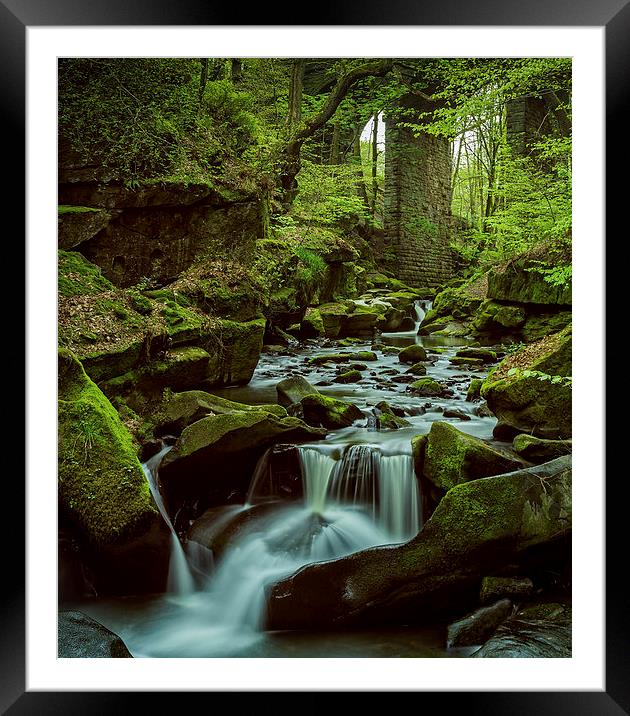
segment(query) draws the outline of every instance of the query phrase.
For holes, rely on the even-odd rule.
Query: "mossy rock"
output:
[[[485,363],[482,358],[470,357],[454,356],[449,359],[450,363],[455,366],[465,366],[474,367],[481,366]]]
[[[261,354],[266,323],[266,319],[257,319],[246,322],[239,322],[228,320],[220,320],[215,331],[213,346],[208,349],[211,354],[208,369],[207,385],[211,386],[216,385],[239,385],[248,383],[251,379]]]
[[[406,372],[413,375],[422,376],[426,375],[427,370],[425,365],[421,362],[412,364]]]
[[[426,447],[428,439],[428,435],[424,434],[422,435],[417,435],[413,437],[411,442],[412,448],[412,454],[414,465],[414,469],[416,476],[419,480],[423,478],[423,471]]]
[[[521,257],[517,257],[504,266],[495,268],[488,273],[488,297],[500,301],[524,304],[547,305],[571,305],[572,299],[570,282],[567,286],[556,286],[546,281],[541,269],[540,262]]]
[[[413,344],[402,349],[398,354],[399,360],[404,363],[415,364],[421,361],[427,361],[427,355],[426,351],[421,345]]]
[[[113,406],[86,373],[78,360],[68,351],[60,349],[58,358],[59,380],[58,423],[58,491],[60,507],[79,531],[84,541],[104,559],[106,555],[119,560],[119,582],[136,584],[141,591],[142,575],[132,575],[139,555],[156,566],[156,574],[147,580],[154,585],[165,578],[165,555],[158,552],[165,548],[168,532],[155,505],[145,476],[136,455],[136,447]]]
[[[183,389],[198,385],[207,378],[210,356],[207,351],[196,347],[182,347],[169,350],[163,358],[152,362],[141,372],[140,379],[142,383],[157,389],[168,387],[176,389]]]
[[[522,329],[522,337],[524,342],[531,343],[551,334],[562,331],[566,327],[572,323],[572,311],[562,311],[557,313],[537,314],[529,315]]]
[[[97,294],[106,291],[114,290],[113,284],[101,274],[101,269],[87,260],[83,255],[77,252],[71,252],[60,250],[58,254],[58,287],[59,295],[66,297]]]
[[[424,377],[408,385],[407,390],[419,396],[438,396],[442,394],[446,388],[445,385],[429,377]]]
[[[70,250],[95,236],[108,225],[113,215],[111,212],[99,208],[79,206],[58,206],[58,245],[60,249]]]
[[[512,447],[516,453],[531,462],[538,463],[542,463],[572,452],[572,440],[551,440],[539,438],[532,435],[524,434],[519,434],[514,438]]]
[[[496,352],[488,349],[473,347],[460,349],[456,353],[456,357],[463,358],[473,358],[481,360],[484,363],[496,363],[498,359]]]
[[[321,336],[325,334],[324,324],[320,310],[309,308],[302,319],[300,326],[300,334],[302,338],[312,338]]]
[[[327,363],[333,363],[337,364],[351,361],[378,361],[378,356],[372,351],[358,351],[356,352],[345,352],[333,354],[326,354],[319,356],[315,356],[307,360],[307,364],[312,365],[323,365]]]
[[[356,370],[348,370],[337,375],[334,380],[335,383],[345,384],[356,383],[362,379],[362,375],[360,371]]]
[[[521,306],[502,305],[490,299],[482,303],[477,312],[471,325],[472,331],[476,333],[496,335],[510,334],[518,331],[524,324],[527,318],[527,311]]]
[[[572,425],[572,387],[563,381],[555,382],[521,374],[526,370],[535,371],[552,376],[571,376],[571,357],[572,351],[571,326],[559,333],[541,340],[504,359],[489,375],[482,385],[481,396],[486,399],[489,408],[497,417],[499,422],[495,428],[495,436],[499,439],[510,440],[518,433],[527,433],[541,438],[554,439],[565,439],[571,437]],[[519,372],[509,375],[511,366],[517,367]]]
[[[328,303],[320,305],[318,309],[322,321],[324,334],[329,338],[337,338],[340,334],[340,332],[348,314],[348,307],[344,304],[336,302],[334,303]]]
[[[353,404],[340,400],[319,394],[315,395],[308,395],[301,399],[300,403],[302,407],[305,422],[313,426],[334,429],[351,426],[353,422],[364,417],[362,412]]]
[[[302,376],[292,376],[281,381],[276,385],[276,389],[278,400],[281,406],[287,407],[298,402],[307,395],[315,394],[319,393],[318,389],[312,385]]]
[[[287,417],[286,410],[281,406],[272,404],[254,406],[236,402],[199,390],[191,390],[173,394],[160,409],[156,424],[155,432],[159,435],[171,434],[178,435],[184,428],[200,419],[211,415],[258,411],[265,412],[280,417]]]
[[[296,417],[278,417],[262,410],[249,410],[210,416],[194,422],[183,430],[174,447],[165,457],[160,469],[160,477],[164,482],[168,494],[188,497],[201,496],[205,490],[213,489],[215,482],[226,490],[226,496],[233,490],[245,490],[257,461],[267,448],[276,443],[290,443],[316,440],[325,437],[326,431],[320,428],[311,427]]]
[[[481,398],[480,391],[483,383],[483,379],[472,379],[467,390],[466,397],[466,401],[470,402],[482,399]]]
[[[453,287],[444,290],[437,294],[434,300],[432,309],[438,315],[442,316],[447,315],[452,317],[457,320],[464,320],[468,319],[472,316],[482,303],[482,299],[468,294],[463,287]]]
[[[266,629],[341,628],[395,623],[404,624],[421,615],[424,620],[437,621],[447,616],[459,615],[478,605],[481,577],[523,564],[534,549],[541,563],[552,564],[559,551],[569,552],[571,531],[571,460],[566,456],[540,466],[459,484],[446,494],[417,537],[402,545],[371,548],[336,560],[309,565],[271,587],[268,603]]]
[[[143,341],[137,339],[127,343],[115,345],[107,350],[82,354],[80,359],[86,372],[92,380],[99,383],[130,372],[136,367],[142,355]]]
[[[439,421],[432,424],[425,452],[423,474],[433,485],[446,492],[456,485],[476,479],[512,471],[523,467],[523,461],[498,450],[482,440],[462,432],[446,422]]]

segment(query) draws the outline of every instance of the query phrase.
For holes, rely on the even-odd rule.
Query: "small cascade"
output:
[[[173,526],[163,501],[157,482],[157,474],[160,462],[164,456],[172,447],[166,445],[163,449],[142,465],[152,495],[156,505],[168,527],[171,533],[171,551],[167,587],[167,591],[180,595],[191,594],[195,589],[195,581],[190,569],[186,555]]]
[[[412,458],[409,454],[383,455],[378,447],[370,445],[349,445],[339,460],[313,447],[299,448],[303,474],[306,506],[316,514],[325,515],[328,508],[353,506],[359,508],[381,527],[393,542],[405,541],[415,536],[421,528],[421,503],[418,482],[415,475]]]
[[[414,302],[414,310],[416,315],[416,319],[414,331],[416,335],[427,313],[431,310],[432,306],[432,302],[425,300],[418,300]]]

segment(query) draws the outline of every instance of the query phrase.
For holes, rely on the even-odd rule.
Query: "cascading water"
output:
[[[414,331],[417,335],[418,330],[427,313],[431,310],[432,306],[432,301],[427,301],[419,300],[414,302],[414,310],[416,318]]]
[[[168,526],[171,533],[171,549],[167,587],[168,592],[183,595],[192,593],[195,589],[195,581],[189,567],[186,555],[172,524],[161,495],[157,482],[157,471],[162,458],[172,447],[167,446],[142,465],[151,493],[161,515]]]
[[[310,563],[338,558],[370,547],[404,541],[413,537],[420,529],[419,496],[410,455],[383,455],[378,447],[369,445],[349,445],[341,454],[313,446],[298,447],[305,495],[301,503],[272,500],[262,504],[255,488],[268,468],[269,455],[263,456],[253,477],[247,505],[228,509],[225,516],[219,516],[229,533],[232,520],[243,520],[238,536],[228,543],[214,572],[201,589],[195,592],[185,555],[174,532],[171,578],[181,597],[153,622],[150,633],[144,636],[134,655],[167,656],[182,653],[192,656],[205,653],[210,641],[216,655],[229,655],[252,645],[263,636],[266,588]],[[154,476],[165,449],[145,464],[145,472],[160,511],[168,519]],[[134,645],[135,638],[133,631],[125,634],[128,644]],[[250,521],[244,520],[250,510],[257,511]]]

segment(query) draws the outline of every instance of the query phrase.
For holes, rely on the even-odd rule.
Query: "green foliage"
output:
[[[161,178],[184,181],[211,181],[216,176],[219,163],[226,157],[242,151],[256,139],[257,123],[250,111],[252,101],[245,93],[239,92],[226,80],[207,82],[204,94],[200,96],[200,61],[191,59],[151,58],[74,58],[59,60],[59,135],[85,160],[108,169],[131,188],[136,188],[143,180]]]
[[[352,164],[328,165],[302,161],[302,168],[297,177],[299,191],[292,210],[296,223],[311,222],[326,226],[332,226],[345,219],[370,218],[362,199],[358,195],[356,190],[357,174],[356,167]]]
[[[508,376],[519,378],[535,378],[538,380],[545,382],[549,382],[555,385],[560,385],[568,387],[572,387],[572,377],[568,376],[550,375],[544,372],[535,370],[522,370],[515,367],[508,370]]]

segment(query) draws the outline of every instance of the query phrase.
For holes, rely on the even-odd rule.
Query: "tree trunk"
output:
[[[243,79],[242,72],[242,60],[238,58],[231,58],[231,77],[233,84],[237,84],[241,83]]]
[[[353,85],[360,80],[370,76],[382,76],[388,73],[393,67],[393,59],[383,59],[370,61],[356,67],[340,77],[321,110],[307,119],[293,135],[289,140],[281,154],[280,164],[279,183],[283,203],[288,206],[293,200],[297,192],[296,177],[300,169],[300,154],[303,143],[325,125],[334,114],[337,108],[346,96]]]
[[[199,93],[199,105],[201,106],[208,78],[208,65],[209,61],[208,58],[202,58],[201,61],[202,68],[200,80]]]
[[[291,77],[291,82],[289,91],[288,110],[287,120],[286,125],[291,129],[298,125],[301,119],[301,107],[305,61],[304,59],[297,59],[293,61]]]
[[[331,144],[329,163],[332,165],[336,165],[340,163],[340,127],[338,123],[333,124],[333,134]]]
[[[356,166],[356,187],[358,196],[361,198],[367,211],[369,212],[371,208],[365,184],[363,169],[363,165],[361,153],[361,134],[362,126],[358,125],[355,131],[355,135],[353,141],[353,153]]]
[[[372,213],[373,219],[376,215],[376,210],[378,190],[378,125],[379,127],[378,113],[376,112],[373,117],[372,146]]]

